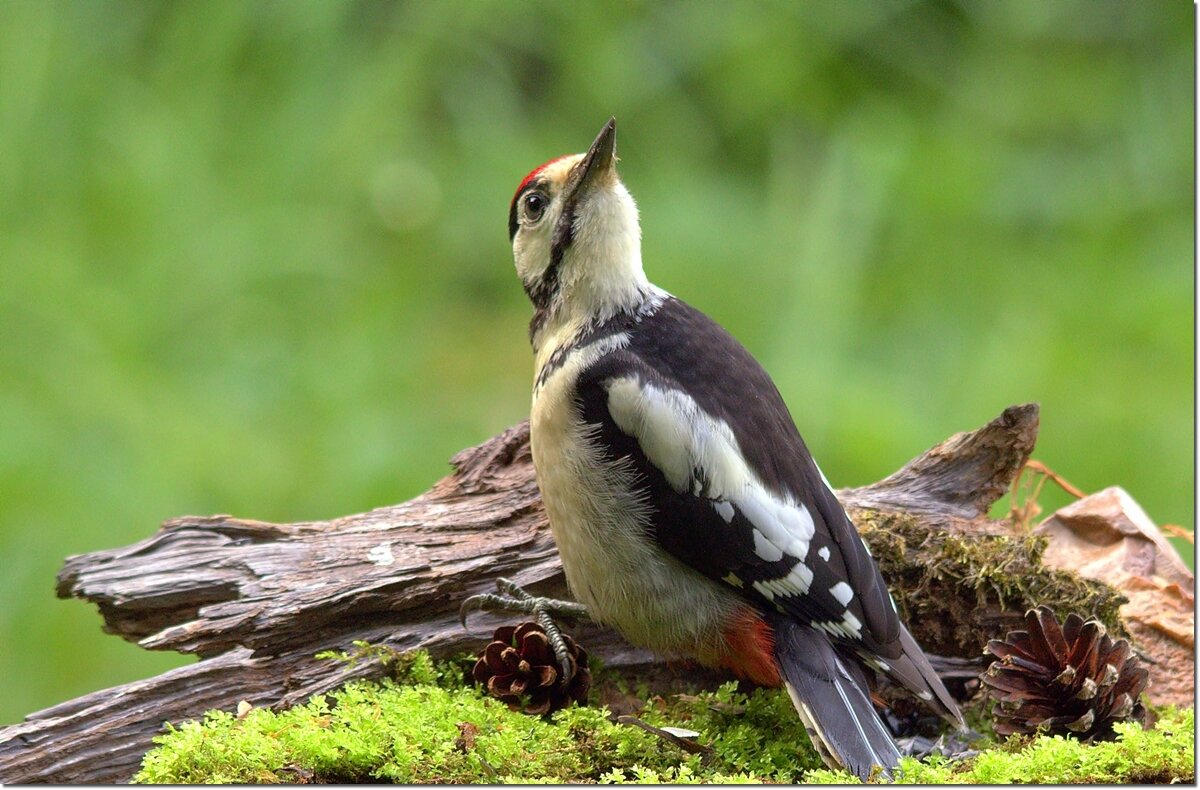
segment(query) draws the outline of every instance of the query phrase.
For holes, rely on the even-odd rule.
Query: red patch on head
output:
[[[757,611],[746,607],[727,623],[724,635],[729,652],[720,664],[739,676],[765,687],[777,687],[782,684],[774,652],[774,632]]]
[[[519,185],[509,206],[515,203],[517,197],[525,187],[543,171],[548,167],[556,162],[566,158],[571,155],[568,154],[551,159],[547,161],[528,173],[522,180]]]

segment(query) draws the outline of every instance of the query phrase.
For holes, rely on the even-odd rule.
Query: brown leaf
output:
[[[479,730],[477,726],[469,722],[458,722],[456,725],[459,731],[459,735],[454,744],[454,748],[458,751],[463,752],[469,752],[474,748],[477,735]]]
[[[1120,608],[1121,619],[1140,650],[1154,661],[1149,669],[1151,680],[1147,693],[1151,701],[1160,704],[1192,705],[1195,691],[1193,574],[1176,550],[1132,497],[1121,488],[1113,487],[1084,498],[1059,510],[1034,530],[1050,539],[1043,558],[1046,565],[1074,571],[1087,578],[1100,580],[1121,591],[1130,600]],[[1071,619],[1063,623],[1064,638],[1073,642]]]

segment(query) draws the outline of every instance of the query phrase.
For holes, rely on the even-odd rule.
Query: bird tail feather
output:
[[[919,697],[934,711],[961,730],[965,728],[964,720],[955,700],[945,687],[922,650],[917,644],[908,629],[901,624],[899,639],[902,651],[897,659],[883,659],[889,675]]]
[[[899,761],[901,754],[871,703],[865,683],[844,658],[839,655],[826,635],[808,626],[786,618],[778,618],[774,623],[775,655],[787,691],[814,744],[828,766],[845,768],[863,780],[868,778],[874,765],[879,766],[888,777]]]

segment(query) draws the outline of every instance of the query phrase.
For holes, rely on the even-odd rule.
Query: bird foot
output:
[[[462,602],[459,613],[462,626],[466,629],[466,620],[470,611],[518,613],[532,615],[545,632],[548,640],[558,660],[565,682],[569,683],[574,674],[573,663],[561,631],[554,619],[555,616],[573,621],[587,616],[587,609],[580,603],[531,595],[509,579],[500,578],[495,582],[499,593],[486,593],[470,596]]]

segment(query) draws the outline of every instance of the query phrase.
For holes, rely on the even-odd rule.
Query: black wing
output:
[[[878,568],[812,459],[778,391],[765,371],[735,339],[703,314],[672,297],[654,313],[629,324],[630,345],[597,361],[579,377],[576,396],[582,419],[595,426],[593,438],[611,459],[629,458],[639,473],[645,499],[652,506],[652,535],[668,552],[706,575],[740,588],[745,595],[889,659],[901,655],[901,624]],[[752,474],[752,484],[743,488],[732,455]]]

